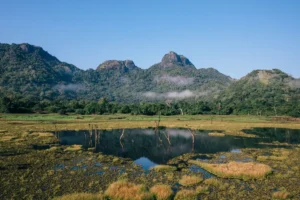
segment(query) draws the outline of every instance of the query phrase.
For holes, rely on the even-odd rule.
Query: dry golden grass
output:
[[[153,170],[160,172],[166,172],[175,171],[178,169],[174,166],[166,165],[158,165],[150,169]]]
[[[296,121],[289,121],[284,123],[267,120],[265,117],[254,117],[256,118],[245,116],[214,116],[218,118],[212,121],[208,120],[209,116],[203,115],[204,116],[199,115],[195,116],[174,116],[164,117],[160,124],[161,126],[170,127],[184,127],[192,129],[211,130],[225,130],[227,135],[236,135],[248,137],[252,137],[250,134],[246,134],[241,130],[256,127],[274,127],[279,128],[300,129],[300,123]],[[56,124],[56,129],[52,123],[44,123],[42,124],[38,121],[10,120],[0,121],[0,125],[3,130],[9,130],[13,127],[18,126],[33,131],[40,131],[45,130],[49,131],[70,130],[87,130],[89,122],[96,125],[102,129],[112,129],[135,128],[146,128],[150,126],[155,127],[154,118],[156,117],[123,115],[127,120],[110,120],[111,117],[115,117],[116,115],[104,115],[100,116],[85,116],[90,120],[68,120],[58,119],[56,120],[64,123]],[[190,118],[193,120],[183,120]],[[14,126],[9,123],[15,123]]]
[[[136,185],[132,183],[129,183],[125,181],[118,181],[113,183],[112,183],[105,192],[105,195],[109,196],[111,200],[152,200],[153,198],[153,194],[152,194],[146,190],[144,186],[140,185]]]
[[[192,190],[180,190],[180,191],[176,193],[174,200],[196,200],[198,195],[198,193],[196,191]]]
[[[179,180],[179,184],[180,184],[184,186],[191,186],[199,183],[203,181],[203,178],[199,176],[189,176],[185,175]]]
[[[207,163],[196,160],[190,160],[189,163],[197,165],[210,172],[220,177],[225,178],[239,178],[247,180],[248,179],[257,179],[264,178],[264,177],[272,172],[272,168],[269,166],[265,164],[256,163],[252,162],[247,162],[243,163],[239,162],[231,162],[224,164],[215,164]]]
[[[290,193],[289,193],[285,191],[278,191],[276,192],[275,192],[272,194],[272,198],[275,199],[286,199],[290,197]]]
[[[103,195],[99,193],[98,194],[86,193],[73,193],[75,194],[70,194],[64,195],[60,197],[55,198],[54,200],[103,200],[105,199]]]
[[[54,134],[53,133],[45,132],[35,132],[31,134],[32,136],[45,137],[54,137]]]
[[[68,146],[65,150],[66,151],[78,151],[82,149],[82,145],[70,145],[72,146]]]
[[[217,137],[223,137],[226,135],[224,133],[212,132],[207,134],[210,136]]]
[[[153,186],[150,190],[153,194],[155,194],[156,199],[159,200],[168,200],[172,199],[173,193],[173,191],[169,185],[164,185],[160,184],[162,185],[157,185]]]

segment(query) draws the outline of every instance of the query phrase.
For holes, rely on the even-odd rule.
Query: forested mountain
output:
[[[257,115],[264,114],[281,115],[288,113],[295,115],[299,114],[300,108],[300,79],[296,79],[277,69],[271,70],[255,70],[239,80],[238,80],[233,83],[225,90],[219,94],[219,100],[223,105],[223,110],[228,113],[259,114]]]
[[[146,69],[142,69],[135,65],[132,60],[109,60],[99,65],[96,69],[82,70],[70,64],[62,62],[41,48],[28,44],[0,44],[0,104],[2,104],[2,113],[6,110],[14,110],[14,107],[22,107],[26,109],[35,105],[39,108],[55,104],[57,108],[62,107],[67,108],[63,102],[73,100],[82,102],[78,108],[82,108],[89,102],[98,102],[99,99],[104,98],[110,102],[124,103],[129,104],[151,102],[160,102],[168,105],[175,104],[173,111],[165,108],[165,113],[178,113],[179,107],[187,113],[196,114],[202,113],[239,114],[261,114],[282,115],[287,114],[300,117],[300,95],[300,80],[294,78],[279,70],[255,70],[239,80],[234,80],[212,68],[202,69],[197,69],[189,59],[172,51],[164,55],[161,61]],[[160,109],[159,106],[151,108],[149,113],[155,114]],[[148,113],[140,111],[138,107],[124,109],[128,112],[134,108],[136,113]],[[87,113],[92,113],[90,108]]]
[[[130,60],[121,61],[115,60],[108,60],[101,64],[94,70],[81,70],[70,64],[62,62],[39,47],[28,44],[0,44],[0,90],[3,95],[22,94],[22,96],[51,100],[59,98],[66,99],[89,100],[95,100],[104,97],[111,101],[132,103],[133,102],[190,99],[203,99],[208,100],[212,98],[219,90],[223,89],[231,83],[231,78],[220,73],[216,70],[212,69],[197,69],[187,58],[174,52],[170,52],[163,57],[161,62],[145,70],[139,68]]]

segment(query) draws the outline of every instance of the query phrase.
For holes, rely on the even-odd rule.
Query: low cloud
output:
[[[54,89],[61,91],[73,91],[84,90],[87,88],[82,84],[69,84],[65,85],[63,84],[59,84],[55,86],[54,85]]]
[[[197,96],[195,92],[189,90],[185,90],[180,92],[175,91],[163,93],[150,92],[143,93],[143,97],[144,96],[151,99],[182,99],[189,98]]]
[[[166,82],[178,85],[179,86],[189,85],[193,83],[194,82],[194,78],[181,76],[175,76],[163,75],[161,76],[156,76],[154,79],[154,81],[158,83],[165,82]]]
[[[187,139],[191,138],[191,135],[189,131],[187,130],[181,130],[171,129],[167,129],[166,132],[168,135],[169,133],[171,137],[183,137]]]

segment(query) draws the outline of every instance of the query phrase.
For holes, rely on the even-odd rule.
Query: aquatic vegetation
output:
[[[119,182],[115,182],[109,185],[108,189],[105,191],[105,195],[109,196],[111,200],[150,200],[154,199],[153,194],[148,191],[143,185],[136,185],[132,183],[128,183],[127,181],[117,181]]]
[[[210,136],[217,137],[223,137],[226,135],[224,133],[212,132],[207,134]]]
[[[290,193],[285,191],[277,191],[272,194],[273,199],[286,199],[290,197]]]
[[[202,138],[209,138],[209,141],[225,140],[231,136],[221,138],[209,137],[205,134],[201,135],[201,131],[195,137],[195,151],[169,157],[164,157],[165,161],[155,163],[167,163],[167,168],[172,167],[170,171],[143,170],[141,166],[135,165],[133,159],[120,157],[111,153],[89,152],[84,150],[92,147],[88,143],[77,151],[63,151],[68,147],[72,146],[59,145],[57,138],[65,139],[60,134],[51,134],[56,137],[43,137],[31,135],[37,132],[52,132],[64,130],[81,130],[75,135],[85,137],[80,132],[88,129],[88,123],[97,124],[101,129],[100,148],[106,144],[104,138],[110,141],[110,131],[103,135],[102,129],[143,128],[150,126],[149,120],[155,120],[156,116],[152,117],[142,116],[142,119],[129,115],[124,121],[108,120],[106,115],[102,116],[93,116],[87,121],[64,121],[57,123],[55,129],[53,123],[48,121],[41,122],[37,121],[20,121],[16,122],[0,120],[0,127],[6,132],[0,133],[0,183],[1,199],[52,199],[59,196],[86,193],[93,195],[98,195],[98,191],[107,191],[113,181],[125,180],[129,183],[140,187],[140,191],[146,193],[146,198],[158,198],[153,189],[158,185],[172,186],[173,191],[178,191],[177,199],[228,199],[271,199],[289,198],[300,199],[300,194],[297,193],[300,174],[300,145],[295,144],[286,147],[265,145],[267,144],[257,145],[261,138],[252,139],[240,138],[234,140],[238,145],[240,139],[247,140],[250,148],[235,146],[233,148],[242,148],[240,153],[231,153],[232,148],[225,148],[217,153],[210,153],[208,159],[200,157],[205,153],[196,150],[212,146],[216,143],[201,143]],[[192,165],[187,161],[198,159],[203,162],[223,164],[232,161],[247,162],[255,160],[261,156],[269,157],[260,162],[269,166],[274,170],[274,174],[265,179],[253,179],[245,182],[239,179],[208,178],[211,176],[205,176],[205,172],[209,174],[203,167]],[[214,122],[213,126],[205,120],[206,116],[196,116],[193,121],[188,121],[189,117],[183,122],[171,117],[166,117],[160,122],[165,127],[185,127],[204,130],[222,130],[233,135],[246,136],[238,133],[242,130],[254,127],[281,127],[299,129],[300,125],[293,123],[283,123],[277,124],[270,121],[248,123],[243,118],[237,118],[230,122],[231,117],[223,121]],[[186,187],[176,183],[183,177],[193,175],[207,178],[203,182],[190,186],[186,192],[181,191]],[[170,148],[165,148],[166,152],[178,147],[174,139]],[[134,148],[141,143],[141,137],[135,137]],[[188,151],[192,149],[191,138],[186,141]],[[132,143],[125,134],[124,149],[128,149],[125,138]],[[9,136],[10,140],[3,142],[1,137]],[[48,146],[49,149],[34,149],[38,147]],[[104,193],[105,199],[115,199]],[[220,155],[225,155],[225,159],[219,159]],[[120,144],[118,136],[115,144]],[[195,119],[202,119],[200,123]],[[182,193],[189,194],[185,197]],[[288,159],[280,159],[284,156]],[[116,134],[121,131],[115,130]],[[290,194],[285,197],[286,192]],[[95,164],[100,162],[101,165]]]
[[[175,171],[178,169],[174,166],[166,165],[158,165],[150,169],[158,172],[166,172]]]
[[[73,193],[75,194],[71,194],[63,195],[64,196],[54,198],[54,200],[105,200],[105,198],[103,194],[99,193],[94,194],[90,193]]]
[[[179,180],[179,184],[183,185],[184,186],[191,186],[199,183],[203,181],[203,178],[199,176],[194,176],[196,175],[190,176],[185,175]]]
[[[210,172],[220,177],[225,178],[238,178],[247,180],[250,179],[258,179],[263,178],[267,175],[271,173],[272,173],[272,168],[269,166],[265,164],[256,163],[252,162],[243,162],[245,163],[238,162],[234,162],[234,161],[224,164],[213,164],[195,160],[190,160],[189,163],[197,165]]]
[[[169,185],[158,184],[160,185],[156,185],[151,188],[150,191],[151,192],[154,194],[157,200],[168,200],[172,199],[173,195],[173,191]]]
[[[196,200],[198,195],[198,192],[194,190],[190,190],[184,189],[185,190],[181,190],[176,193],[174,200]]]

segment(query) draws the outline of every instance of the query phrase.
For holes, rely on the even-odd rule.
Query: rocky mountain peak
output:
[[[160,64],[161,67],[166,68],[174,66],[180,66],[184,67],[187,66],[194,67],[194,66],[190,61],[189,59],[182,55],[178,55],[178,54],[172,51],[168,52],[170,53],[164,55]]]
[[[134,63],[132,60],[118,61],[120,60],[107,60],[98,66],[97,70],[109,69],[112,70],[124,70],[126,71],[136,69],[138,68]]]

